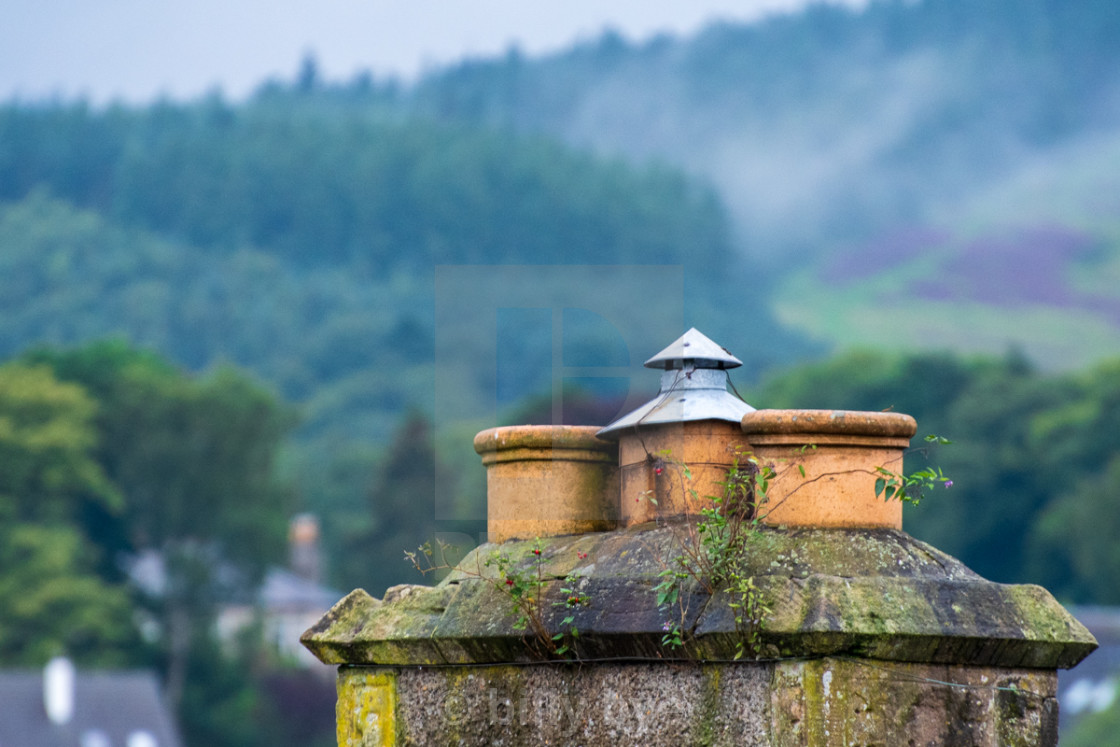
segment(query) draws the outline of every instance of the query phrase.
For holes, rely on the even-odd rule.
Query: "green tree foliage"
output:
[[[1066,397],[1031,422],[1036,455],[1035,478],[1055,497],[1032,527],[1028,567],[1045,583],[1078,601],[1111,604],[1120,603],[1120,558],[1115,541],[1118,524],[1115,505],[1120,485],[1120,361],[1114,360],[1068,379]]]
[[[254,366],[290,393],[304,395],[310,387],[371,365],[365,341],[386,340],[409,318],[387,318],[385,300],[333,269],[303,277],[264,253],[241,249],[222,259],[207,258],[191,247],[136,228],[126,228],[94,211],[78,208],[39,189],[18,202],[0,206],[0,352],[13,353],[33,344],[74,345],[109,336],[122,336],[133,343],[152,347],[197,370],[218,359]],[[409,294],[414,288],[405,285],[399,291]]]
[[[383,451],[401,414],[431,398],[434,335],[432,270],[437,263],[522,263],[665,264],[686,266],[689,320],[716,335],[737,321],[723,312],[729,302],[769,341],[757,359],[785,356],[798,344],[775,327],[757,290],[743,297],[728,221],[711,190],[664,166],[605,159],[546,140],[402,115],[394,92],[368,84],[335,91],[311,74],[302,77],[315,85],[272,87],[245,104],[232,105],[215,96],[193,103],[102,109],[60,103],[0,106],[0,355],[16,355],[32,344],[75,345],[111,336],[152,349],[195,371],[226,361],[248,369],[302,406],[304,420],[286,461],[303,485],[312,485],[306,507],[325,514],[325,538],[332,548],[342,547],[343,524],[332,515],[355,516],[354,472],[347,460]],[[232,440],[247,435],[239,424],[185,441],[201,420],[240,412],[217,402],[230,388],[179,385],[173,376],[132,363],[117,381],[118,362],[103,361],[106,381],[98,383],[90,370],[72,376],[105,402],[101,461],[128,503],[129,521],[105,516],[87,523],[111,555],[202,532],[208,520],[243,537],[222,550],[248,554],[280,533],[253,520],[252,496],[262,495],[258,468],[249,467],[254,485],[225,486],[228,469],[174,468],[174,464],[206,464],[224,432]],[[531,361],[551,354],[551,340],[519,333],[511,357]],[[240,515],[204,503],[239,490],[249,499]],[[467,375],[461,397],[471,401],[484,395]],[[190,504],[197,519],[180,514]]]
[[[108,583],[94,572],[95,549],[77,530],[70,526],[51,526],[21,521],[0,526],[0,606],[4,611],[0,629],[0,663],[4,666],[41,666],[54,655],[65,654],[84,664],[96,666],[117,666],[138,661],[139,639],[133,623],[133,604],[123,585]]]
[[[230,368],[221,368],[206,377],[190,378],[159,356],[116,342],[106,342],[68,351],[43,350],[29,353],[27,358],[50,366],[59,378],[83,385],[102,403],[96,423],[101,436],[98,460],[123,495],[131,542],[137,548],[162,548],[176,542],[218,543],[224,556],[257,568],[281,555],[292,495],[276,481],[274,460],[281,442],[294,424],[293,415],[279,406],[273,396]]]
[[[1014,357],[977,370],[960,395],[945,405],[946,421],[937,431],[951,436],[955,443],[938,455],[943,468],[965,478],[937,496],[940,507],[937,512],[914,512],[914,528],[923,532],[923,537],[948,551],[970,559],[975,569],[993,579],[1024,581],[1030,579],[1025,570],[1028,557],[1027,535],[1038,514],[1064,487],[1039,470],[1040,445],[1032,435],[1034,421],[1073,395],[1064,377],[1041,375],[1023,367]]]
[[[822,362],[805,364],[789,371],[770,376],[753,404],[758,407],[823,408],[905,412],[920,420],[925,428],[940,430],[947,404],[959,397],[975,374],[975,367],[985,365],[979,362],[970,363],[948,353],[927,353],[904,355],[865,350],[849,352]]]
[[[312,120],[272,119],[247,110],[211,109],[195,112],[179,127],[163,129],[146,147],[130,152],[118,166],[114,213],[201,246],[228,249],[232,240],[267,248],[301,265],[352,264],[384,272],[400,267],[421,268],[434,264],[527,262],[535,264],[601,262],[605,253],[618,263],[673,263],[686,251],[706,265],[728,259],[728,240],[719,207],[710,193],[694,188],[678,173],[660,169],[637,170],[618,162],[603,162],[545,140],[515,140],[470,129],[448,129],[413,121],[410,125],[324,118]]]
[[[1061,747],[1102,747],[1115,743],[1117,734],[1120,730],[1120,702],[1114,701],[1112,705],[1103,711],[1081,715],[1073,728],[1061,735]]]
[[[187,744],[211,747],[331,747],[337,743],[334,717],[336,697],[334,683],[319,672],[303,668],[279,668],[262,660],[258,643],[251,637],[258,632],[250,630],[249,635],[236,642],[231,652],[229,646],[220,646],[211,637],[205,636],[195,643],[183,699],[181,726]]]
[[[1045,460],[1042,466],[1045,472],[1057,476],[1057,468],[1079,476],[1099,470],[1120,450],[1120,361],[1111,360],[1087,371],[1069,377],[1067,385],[1068,396],[1032,424],[1034,439],[1042,446]]]
[[[90,393],[100,403],[97,412],[87,411],[86,425],[96,437],[87,440],[97,467],[118,498],[116,521],[99,523],[91,538],[116,562],[146,549],[162,560],[162,578],[138,598],[142,613],[158,624],[158,650],[166,671],[165,690],[201,743],[215,743],[206,730],[211,727],[225,732],[243,716],[237,702],[257,697],[252,686],[240,687],[219,676],[230,664],[214,659],[213,623],[220,603],[250,595],[266,564],[280,560],[292,504],[290,492],[277,480],[275,458],[295,419],[274,397],[241,374],[225,366],[203,377],[189,377],[164,358],[115,340],[69,350],[39,349],[24,356],[33,369],[69,382],[61,386]],[[223,720],[220,715],[231,708],[236,711]]]
[[[116,517],[123,508],[120,495],[96,459],[95,403],[81,387],[58,381],[47,366],[29,366],[10,363],[0,367],[0,513],[0,609],[5,610],[0,623],[0,663],[7,665],[40,665],[53,655],[65,652],[86,664],[119,664],[135,656],[136,637],[130,599],[123,586],[99,576],[107,555],[90,534],[93,517]]]
[[[1120,511],[1116,511],[1116,501],[1120,491],[1120,454],[1112,458],[1102,473],[1089,475],[1073,480],[1046,508],[1029,528],[1029,550],[1026,560],[1027,571],[1040,583],[1071,599],[1099,604],[1120,604],[1120,547],[1116,541],[1120,527]]]
[[[784,271],[791,252],[809,256],[842,250],[844,243],[905,223],[928,219],[930,203],[955,200],[1021,165],[1025,151],[1043,150],[1118,126],[1120,109],[1116,108],[1119,18],[1110,0],[986,0],[886,0],[858,10],[831,3],[812,4],[801,13],[775,16],[754,24],[716,23],[693,36],[629,44],[612,33],[539,60],[514,55],[483,61],[471,60],[432,74],[401,96],[400,108],[449,121],[487,123],[524,132],[544,133],[641,158],[660,157],[711,177],[735,207],[740,230],[754,241],[753,251],[774,258]]]
[[[605,161],[541,138],[513,138],[476,129],[348,115],[301,105],[278,114],[274,103],[234,107],[213,99],[190,106],[157,105],[148,110],[100,115],[82,108],[0,108],[0,141],[18,141],[21,147],[4,150],[0,194],[18,200],[40,186],[76,204],[224,254],[241,246],[256,246],[303,266],[333,264],[376,273],[448,263],[678,263],[686,257],[712,270],[730,259],[727,226],[715,196],[666,167],[634,167],[619,161]],[[107,140],[106,180],[94,186],[65,178],[65,169],[42,165],[57,157],[57,143],[77,137]],[[69,126],[34,126],[50,120],[65,120]]]
[[[751,294],[738,292],[746,277],[722,206],[710,189],[663,165],[608,160],[540,138],[441,124],[362,105],[339,105],[336,96],[314,88],[288,96],[277,90],[235,107],[215,97],[187,105],[159,104],[143,109],[99,111],[76,105],[0,106],[0,205],[0,354],[15,354],[33,342],[72,345],[112,335],[153,348],[196,371],[223,360],[248,368],[290,397],[309,404],[302,434],[310,438],[339,433],[385,444],[396,419],[430,393],[434,333],[432,271],[439,264],[540,264],[679,265],[685,268],[688,320],[717,335],[735,322],[724,311],[730,302],[769,343],[745,354],[750,364],[793,354],[806,346],[778,327],[764,307],[764,283],[753,277]],[[551,342],[519,334],[520,358],[551,350]],[[71,142],[102,145],[74,149]],[[637,298],[632,313],[644,313]]]
[[[195,630],[180,706],[180,724],[187,743],[193,745],[213,745],[217,747],[253,747],[268,744],[261,739],[261,727],[254,716],[260,705],[260,690],[254,686],[252,661],[247,651],[240,651],[230,657],[206,630]]]
[[[118,107],[100,113],[84,103],[42,107],[4,107],[0,112],[0,175],[0,201],[17,200],[39,185],[50,184],[59,194],[99,196],[102,201],[110,192],[114,163],[121,157],[124,145],[120,135],[133,117]]]
[[[0,498],[3,502],[4,517],[11,520],[41,522],[76,521],[80,519],[81,502],[89,502],[108,512],[121,509],[121,497],[93,456],[98,437],[94,423],[96,404],[81,387],[58,381],[48,367],[8,364],[0,368],[0,461],[4,466],[0,473]]]

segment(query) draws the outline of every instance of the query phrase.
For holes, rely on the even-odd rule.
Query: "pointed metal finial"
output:
[[[649,402],[598,431],[598,437],[617,438],[623,430],[638,426],[706,420],[718,420],[739,423],[743,415],[756,409],[727,391],[728,376],[725,370],[741,366],[742,362],[728,351],[693,328],[645,363],[646,367],[663,370],[659,395]]]
[[[696,368],[721,369],[728,369],[741,366],[742,362],[725,348],[719,345],[693,327],[664,349],[644,363],[645,367],[668,370],[679,369],[690,364]]]

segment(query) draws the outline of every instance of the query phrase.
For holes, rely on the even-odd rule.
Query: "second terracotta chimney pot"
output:
[[[759,509],[764,522],[775,525],[833,528],[902,528],[902,505],[900,500],[885,500],[875,492],[876,480],[880,478],[879,467],[901,475],[903,471],[903,454],[916,430],[916,422],[911,416],[899,413],[832,410],[758,410],[742,416],[741,427],[751,451],[762,463],[770,465],[777,474],[770,484],[766,504]]]

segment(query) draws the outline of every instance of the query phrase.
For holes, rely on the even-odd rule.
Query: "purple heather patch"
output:
[[[896,229],[866,243],[842,252],[823,265],[823,280],[833,284],[843,284],[865,279],[869,273],[876,274],[900,265],[946,243],[952,236],[946,231],[923,226],[909,226]]]
[[[919,298],[938,301],[951,300],[975,300],[994,305],[1016,305],[1026,303],[1039,303],[1058,306],[1074,305],[1078,300],[1064,282],[1067,266],[1093,248],[1092,236],[1061,226],[1043,226],[1024,231],[1009,237],[985,237],[965,245],[959,253],[944,263],[941,277],[918,282],[911,285],[911,292]]]

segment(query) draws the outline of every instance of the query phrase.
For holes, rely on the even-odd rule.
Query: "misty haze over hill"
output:
[[[690,39],[660,39],[636,48],[611,35],[560,55],[531,61],[512,54],[498,61],[466,63],[424,80],[410,98],[410,107],[425,114],[548,133],[604,152],[667,160],[711,180],[724,196],[752,255],[768,256],[870,237],[899,224],[933,221],[964,206],[975,195],[1016,177],[1023,168],[1038,169],[1040,158],[1088,138],[1120,130],[1120,7],[1102,1],[931,0],[875,3],[863,11],[823,5],[749,26],[717,25]]]
[[[468,62],[436,73],[390,98],[410,114],[555,136],[602,153],[673,164],[714,185],[728,207],[745,261],[772,274],[775,310],[783,321],[828,344],[950,348],[990,352],[1019,347],[1048,368],[1082,365],[1120,347],[1120,64],[1120,6],[1109,0],[928,0],[912,2],[885,0],[860,10],[824,5],[750,25],[715,25],[691,38],[661,38],[635,46],[612,34],[560,54],[532,60],[512,52],[499,59]],[[1072,236],[1078,251],[1044,237]],[[990,246],[999,259],[970,264]],[[988,273],[960,282],[961,268]],[[1042,296],[1034,292],[1040,281],[1054,287]],[[1033,266],[1036,277],[1024,282],[1020,275]]]

